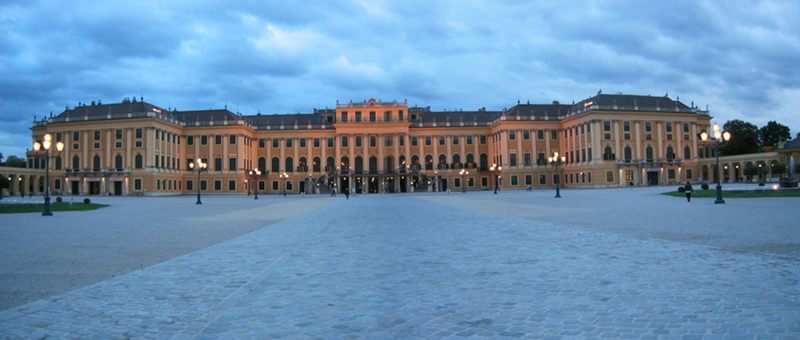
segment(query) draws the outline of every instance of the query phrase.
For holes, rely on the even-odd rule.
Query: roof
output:
[[[217,122],[222,121],[232,121],[240,119],[238,115],[226,109],[211,109],[207,110],[174,111],[172,112],[179,121],[188,123],[197,122],[208,122],[213,121]]]
[[[678,100],[674,100],[666,96],[633,95],[621,94],[605,94],[599,93],[596,95],[586,99],[572,106],[572,112],[579,112],[589,108],[593,110],[619,110],[650,111],[685,112],[694,112],[694,109],[684,104]]]
[[[55,117],[58,119],[83,119],[87,117],[90,119],[97,118],[104,118],[110,115],[114,115],[132,113],[156,112],[160,113],[166,110],[149,103],[141,101],[136,102],[124,101],[125,102],[110,104],[97,104],[93,102],[88,105],[84,104],[73,108],[68,108]]]
[[[267,115],[261,114],[246,116],[242,116],[249,124],[257,127],[274,126],[272,127],[287,126],[294,126],[296,123],[298,126],[317,125],[324,124],[324,116],[318,113],[301,113],[297,114],[277,114]]]
[[[557,101],[551,104],[518,104],[505,111],[505,114],[511,116],[531,116],[535,119],[556,120],[569,114],[572,106],[560,104]]]
[[[481,110],[477,111],[430,111],[422,113],[418,122],[427,123],[431,123],[435,122],[440,123],[448,122],[453,123],[457,123],[461,122],[468,123],[487,123],[496,120],[500,113],[499,111],[488,111]]]
[[[799,134],[796,138],[790,141],[786,142],[781,150],[783,150],[800,149],[800,136]]]

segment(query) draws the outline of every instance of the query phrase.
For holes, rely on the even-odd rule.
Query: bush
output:
[[[707,190],[709,189],[709,185],[706,183],[702,183],[701,185],[701,189],[703,190]]]
[[[63,202],[63,198],[59,196],[58,198],[57,196],[55,201],[58,203],[62,203]]]
[[[92,201],[88,198],[84,198],[83,203],[86,204],[90,204],[91,202]]]
[[[686,191],[685,187],[681,186],[679,187],[678,188],[678,192],[683,193]]]

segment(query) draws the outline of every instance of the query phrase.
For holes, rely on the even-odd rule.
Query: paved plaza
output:
[[[0,311],[0,337],[153,338],[459,338],[466,337],[515,338],[565,337],[664,338],[800,338],[800,224],[797,220],[798,198],[728,199],[725,205],[713,205],[713,199],[686,200],[657,194],[662,188],[563,190],[561,199],[554,199],[552,190],[418,194],[340,196],[264,196],[258,201],[245,197],[204,196],[204,206],[193,205],[194,197],[130,198],[96,198],[113,206],[92,212],[57,213],[52,219],[32,214],[4,215],[0,229],[0,294],[5,310]]]

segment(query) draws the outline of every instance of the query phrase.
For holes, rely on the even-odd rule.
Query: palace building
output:
[[[134,98],[111,104],[82,104],[45,119],[33,122],[32,141],[41,140],[46,132],[66,146],[50,161],[52,191],[68,195],[147,195],[193,193],[199,188],[204,193],[242,193],[256,190],[260,193],[325,193],[348,189],[358,193],[382,193],[459,190],[517,189],[551,187],[557,182],[566,187],[602,187],[673,184],[709,178],[701,169],[701,159],[712,155],[697,136],[711,124],[709,113],[665,96],[600,94],[573,104],[539,104],[519,103],[501,111],[479,110],[432,111],[429,107],[408,106],[406,102],[370,100],[336,104],[334,109],[315,109],[312,113],[242,115],[225,109],[185,111],[164,108]],[[565,162],[557,168],[547,162],[556,151]],[[189,164],[200,158],[208,167],[200,174]],[[28,156],[31,168],[40,168],[44,165],[31,152]],[[38,192],[43,184],[18,184]]]

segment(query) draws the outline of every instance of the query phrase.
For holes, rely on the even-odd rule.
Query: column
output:
[[[614,142],[614,146],[615,144],[614,150],[615,156],[619,157],[621,155],[625,156],[621,147],[621,143],[622,135],[618,120],[613,121],[613,130],[612,135],[615,141]]]
[[[662,122],[656,120],[655,124],[657,144],[657,149],[654,154],[654,158],[661,159],[665,158],[664,151],[664,138],[662,130],[664,127]]]
[[[634,149],[635,155],[635,159],[642,159],[642,148],[641,133],[640,128],[641,130],[641,125],[639,121],[634,122],[635,138],[635,144]]]

